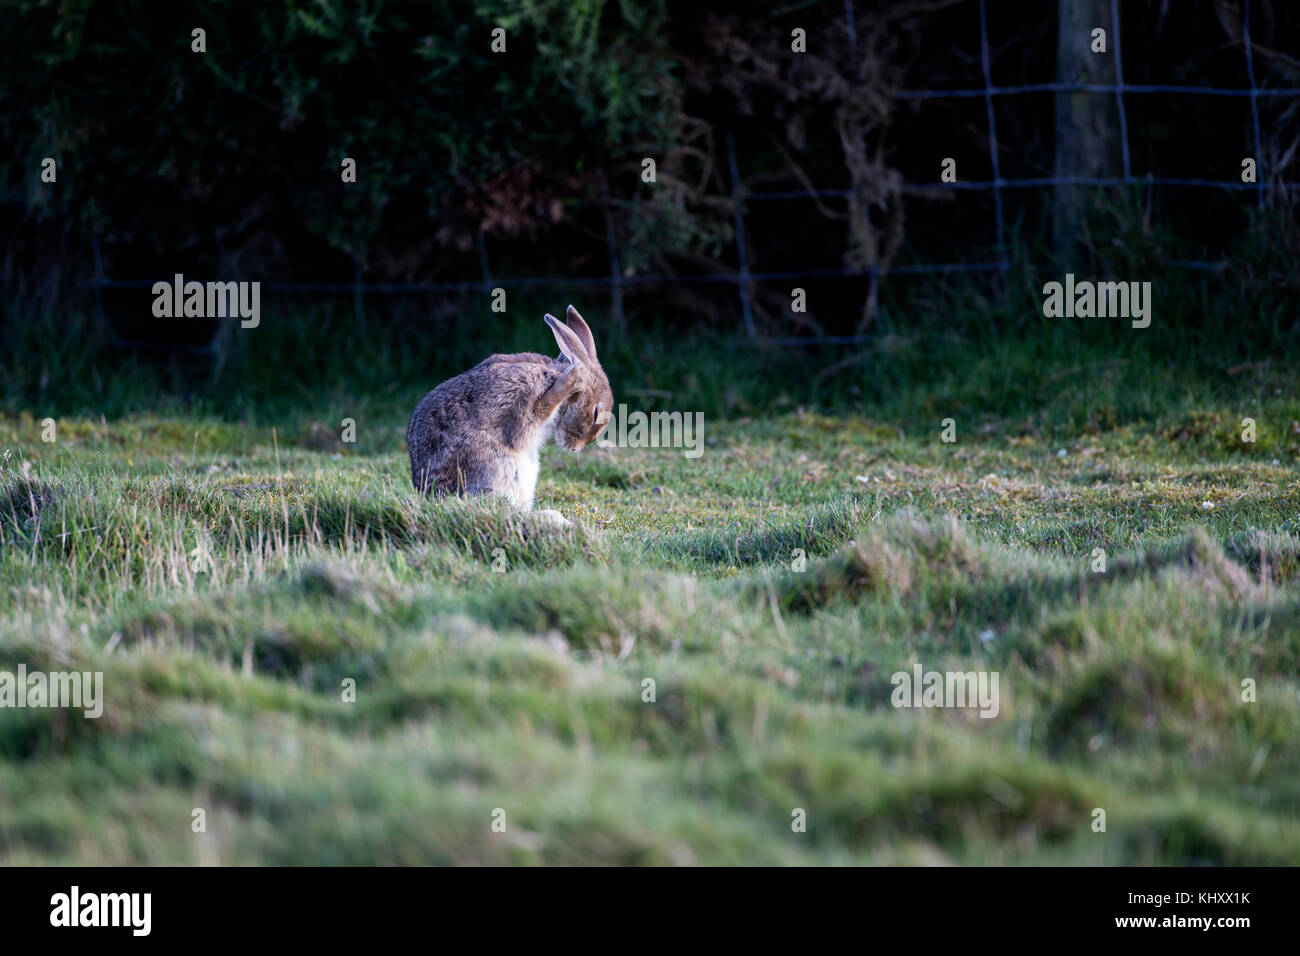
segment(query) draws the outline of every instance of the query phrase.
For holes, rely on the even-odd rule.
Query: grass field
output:
[[[957,416],[957,442],[940,442],[940,413],[931,425],[793,410],[706,423],[706,452],[694,461],[670,449],[594,448],[545,452],[537,507],[561,509],[577,526],[561,532],[484,503],[422,500],[411,491],[401,436],[416,390],[365,420],[356,446],[338,443],[336,423],[303,418],[275,428],[197,416],[62,417],[52,444],[30,412],[0,417],[0,669],[103,671],[105,711],[96,721],[57,708],[0,711],[0,864],[871,863],[1300,863],[1300,410],[1295,393],[1269,384],[1250,407],[1260,439],[1242,443],[1240,414],[1187,392],[1141,421],[1068,414],[1049,430],[1025,416]],[[1000,710],[894,708],[891,674],[924,670],[998,672]]]

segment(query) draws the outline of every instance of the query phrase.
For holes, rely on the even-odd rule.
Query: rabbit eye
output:
[[[593,416],[593,423],[599,422],[599,414],[600,406],[601,405],[597,404],[594,409]]]

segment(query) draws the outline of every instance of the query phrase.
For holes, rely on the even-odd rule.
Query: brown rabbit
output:
[[[573,305],[568,306],[566,326],[549,313],[545,316],[562,353],[558,359],[534,353],[494,354],[471,369],[438,385],[419,402],[410,420],[406,434],[414,487],[422,493],[503,495],[520,509],[531,510],[539,471],[539,449],[548,438],[575,452],[602,433],[610,418],[613,404],[612,389],[598,361],[592,332]],[[560,523],[569,523],[556,511],[543,512]]]

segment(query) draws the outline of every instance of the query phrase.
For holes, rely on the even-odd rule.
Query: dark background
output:
[[[730,337],[742,329],[741,301],[734,281],[707,281],[738,272],[735,192],[842,191],[822,198],[754,199],[742,203],[748,269],[782,276],[750,285],[756,335],[763,341],[844,336],[868,352],[893,335],[1023,338],[1041,332],[1041,283],[1064,274],[1156,282],[1166,331],[1144,346],[1186,363],[1210,341],[1248,360],[1260,350],[1289,349],[1296,342],[1297,226],[1294,166],[1300,126],[1295,97],[1258,98],[1266,205],[1251,191],[1154,185],[1091,188],[1070,249],[1052,242],[1053,188],[1003,188],[1004,247],[998,249],[992,189],[934,190],[942,157],[955,157],[961,182],[992,180],[985,97],[898,99],[899,91],[983,88],[979,0],[764,4],[659,0],[630,4],[545,0],[524,4],[456,2],[355,5],[204,3],[9,3],[0,30],[0,166],[5,318],[0,345],[24,367],[9,366],[0,385],[10,404],[53,397],[80,406],[131,407],[110,380],[125,367],[192,402],[201,383],[240,370],[242,392],[263,387],[239,337],[206,321],[154,320],[148,283],[163,278],[263,280],[263,312],[277,317],[258,343],[263,355],[287,354],[325,375],[343,338],[362,334],[394,377],[453,370],[487,351],[514,348],[515,327],[576,300],[611,343],[636,351],[637,330],[660,337],[699,329]],[[1248,89],[1241,2],[1120,3],[1124,82]],[[1125,97],[1133,176],[1239,182],[1241,158],[1255,152],[1250,98],[1163,93]],[[1057,80],[1057,3],[988,0],[990,79],[998,87]],[[1000,175],[1007,180],[1053,176],[1056,147],[1053,92],[993,97]],[[1300,24],[1293,4],[1254,0],[1251,29],[1257,85],[1300,87]],[[767,351],[748,363],[822,372],[839,353]],[[1119,162],[1114,96],[1098,94],[1109,162]],[[855,400],[832,371],[806,400],[829,404]],[[993,274],[932,274],[927,265],[1007,261]],[[352,292],[350,284],[437,284],[432,291]],[[512,295],[508,317],[490,312],[487,289],[500,285]],[[1112,60],[1115,40],[1105,0],[1060,0],[1102,10]],[[44,156],[58,160],[58,184],[39,182]],[[1119,331],[1100,323],[1077,333],[1104,342]],[[507,28],[507,53],[490,52],[492,27]],[[358,182],[340,182],[342,157],[357,159]],[[807,290],[808,313],[790,311],[792,287]],[[191,52],[191,29],[206,28],[207,53]],[[793,28],[807,30],[807,53],[791,52]],[[643,158],[657,160],[657,183],[641,182]],[[729,172],[727,131],[734,137],[738,185]],[[1188,274],[1186,260],[1218,266]],[[1225,312],[1254,317],[1226,327]],[[614,295],[612,262],[626,284]]]

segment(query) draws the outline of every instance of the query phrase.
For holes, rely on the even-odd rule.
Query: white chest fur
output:
[[[516,477],[514,483],[514,493],[512,497],[516,506],[524,510],[531,510],[533,504],[540,468],[539,454],[541,446],[552,437],[554,428],[553,417],[539,433],[535,442],[519,451],[514,461]]]

